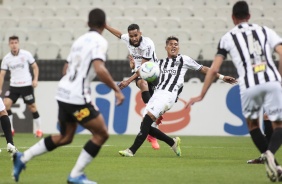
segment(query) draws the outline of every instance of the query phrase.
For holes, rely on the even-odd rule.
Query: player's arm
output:
[[[222,64],[223,60],[223,57],[220,55],[216,55],[214,59],[213,63],[210,69],[208,69],[208,71],[205,77],[204,84],[201,92],[200,95],[193,98],[192,98],[187,102],[186,107],[190,107],[192,105],[196,102],[198,102],[202,100],[205,96],[209,88],[213,82],[214,80],[217,76],[219,69]]]
[[[68,68],[68,62],[65,62],[65,63],[62,70],[62,74],[63,76],[67,74],[66,73]]]
[[[0,73],[0,95],[2,93],[2,89],[4,81],[5,76],[6,74],[6,70],[1,70]]]
[[[112,27],[111,27],[107,24],[106,23],[105,29],[106,29],[114,35],[120,39],[122,34],[120,31]]]
[[[33,77],[32,86],[35,88],[36,87],[38,82],[39,70],[38,66],[36,62],[35,61],[32,65],[31,63],[31,66],[33,70]]]
[[[115,95],[117,100],[116,104],[119,105],[123,102],[125,97],[117,85],[116,85],[107,69],[103,61],[99,59],[97,59],[93,61],[94,68],[99,79],[112,89],[115,91]]]
[[[216,76],[216,78],[220,79],[227,83],[233,84],[237,83],[236,79],[232,77],[228,76],[225,76],[219,73],[217,73]],[[199,71],[204,74],[206,75],[210,68],[205,66],[203,66]]]
[[[280,44],[275,47],[275,51],[278,53],[279,57],[279,64],[278,69],[281,76],[282,76],[282,44]]]

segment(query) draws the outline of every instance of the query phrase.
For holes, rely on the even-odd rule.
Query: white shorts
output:
[[[274,121],[281,121],[282,119],[282,88],[280,83],[278,82],[267,82],[267,83],[249,88],[241,92],[241,101],[243,114],[245,118],[254,119],[260,118],[259,117],[259,116],[261,108],[263,108],[264,112],[268,115],[269,120]]]
[[[174,105],[177,96],[178,95],[164,90],[155,90],[153,95],[150,99],[146,106],[144,115],[145,114],[148,112],[152,113],[155,117],[156,118],[158,118],[167,111]]]
[[[1,97],[0,98],[0,111],[1,111],[5,110],[5,106]]]

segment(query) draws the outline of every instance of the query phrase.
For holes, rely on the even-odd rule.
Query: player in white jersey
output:
[[[151,125],[159,116],[163,114],[170,109],[174,105],[181,90],[184,84],[184,76],[188,69],[195,70],[200,72],[206,74],[209,69],[208,67],[199,64],[194,60],[188,56],[179,54],[179,43],[178,38],[172,36],[167,38],[166,43],[167,58],[157,61],[160,67],[161,73],[159,77],[159,81],[156,87],[155,91],[153,95],[146,106],[146,114],[143,119],[140,131],[131,147],[125,150],[119,151],[119,155],[128,157],[133,156],[143,143],[149,133],[150,134],[162,141],[168,144],[173,150],[177,156],[181,156],[180,141],[179,137],[172,138],[168,136],[157,128],[151,127]],[[226,82],[235,83],[236,81],[233,77],[225,76],[218,74],[217,73],[217,77],[220,78]],[[135,79],[128,79],[127,83],[131,82]],[[128,85],[119,85],[122,89]]]
[[[117,100],[116,104],[119,105],[124,101],[124,97],[121,91],[113,80],[104,63],[106,58],[106,54],[108,46],[107,42],[101,35],[105,26],[106,16],[103,10],[97,8],[90,11],[89,15],[88,24],[90,28],[89,32],[79,37],[73,44],[68,59],[68,67],[66,75],[59,81],[56,98],[59,106],[58,117],[60,125],[60,134],[48,136],[37,143],[23,153],[18,153],[14,154],[14,167],[13,174],[16,181],[18,181],[20,173],[25,167],[26,163],[34,157],[51,151],[61,146],[71,143],[74,137],[76,129],[78,124],[89,130],[92,134],[92,138],[86,143],[79,156],[76,163],[68,177],[67,182],[73,184],[96,184],[96,182],[88,180],[84,173],[85,167],[96,157],[101,147],[109,137],[104,119],[102,115],[91,103],[90,84],[93,79],[97,75],[99,79],[113,89]]]
[[[31,112],[33,116],[33,121],[35,128],[35,137],[42,137],[43,133],[40,126],[41,120],[35,103],[34,88],[37,87],[38,80],[39,70],[34,58],[31,53],[25,50],[19,48],[19,38],[16,36],[10,36],[9,39],[9,46],[11,50],[3,59],[1,64],[0,81],[0,93],[2,93],[2,89],[6,73],[9,69],[11,76],[10,81],[10,85],[9,89],[5,94],[4,103],[8,113],[11,122],[12,132],[14,135],[13,120],[13,116],[11,110],[11,106],[17,101],[19,97],[23,98],[24,103],[26,103],[28,108]],[[29,69],[30,65],[33,70],[33,79]]]
[[[156,61],[157,59],[155,51],[155,46],[153,42],[150,38],[142,36],[142,32],[140,30],[139,26],[136,24],[132,24],[128,26],[128,32],[127,34],[123,34],[118,30],[107,25],[106,28],[109,31],[114,35],[119,38],[125,42],[129,51],[130,56],[129,54],[130,65],[131,69],[135,72],[141,65],[143,63],[149,61]],[[141,94],[143,102],[147,104],[153,93],[154,84],[150,83],[147,82],[139,77],[136,78],[136,82],[137,87],[141,90]],[[158,143],[156,138],[150,135],[148,135],[147,139],[152,145],[153,149],[159,149],[160,147]],[[160,116],[160,118],[151,126],[157,127],[157,125],[161,123],[162,116]],[[126,83],[126,81],[122,81],[121,83]],[[134,72],[134,75],[131,77],[136,77]]]
[[[248,23],[250,17],[248,5],[245,1],[239,1],[234,4],[233,9],[232,16],[235,27],[225,34],[221,39],[219,43],[217,55],[215,57],[211,69],[206,76],[203,88],[199,96],[190,99],[187,106],[189,106],[203,99],[209,88],[227,53],[230,53],[233,62],[238,71],[241,101],[243,114],[246,119],[251,137],[254,143],[262,155],[266,168],[267,174],[271,181],[277,181],[281,179],[281,173],[279,167],[275,162],[274,155],[279,148],[282,142],[282,89],[281,85],[282,63],[282,39],[272,30],[266,27]],[[272,122],[273,131],[269,144],[267,141],[261,131],[259,125],[259,115],[262,108]],[[276,68],[271,56],[272,54],[272,48],[279,54],[279,70]]]

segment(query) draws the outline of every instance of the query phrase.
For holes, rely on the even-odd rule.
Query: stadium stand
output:
[[[162,17],[166,17],[169,16],[169,12],[168,7],[162,6],[149,6],[151,7],[147,7],[147,17],[154,18]]]
[[[37,53],[37,44],[34,42],[29,42],[31,41],[27,42],[22,42],[20,41],[21,48],[29,51],[29,53],[30,51],[32,55],[36,58],[37,58],[36,51]]]
[[[37,42],[39,44],[43,42],[49,42],[50,40],[50,36],[49,31],[45,30],[37,29],[29,29],[31,30],[27,31],[27,41],[33,42]]]
[[[45,60],[52,59],[57,59],[59,55],[60,48],[59,44],[50,42],[42,42],[44,43],[40,43],[38,44],[37,53],[37,57],[41,59],[47,59]]]
[[[13,35],[17,35],[18,36],[20,41],[23,42],[25,42],[27,38],[27,31],[26,33],[25,29],[16,28],[12,28],[10,29],[6,29],[4,33],[3,34],[4,38],[3,36],[3,42],[7,43],[8,44],[9,37]]]

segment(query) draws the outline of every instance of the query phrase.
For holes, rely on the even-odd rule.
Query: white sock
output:
[[[34,119],[33,120],[34,125],[35,125],[36,130],[41,130],[41,125],[40,127],[41,124],[41,120],[39,116],[38,118]]]
[[[158,128],[158,126],[154,121],[151,126],[155,128]]]
[[[13,115],[9,115],[8,118],[9,116],[11,126],[11,130],[14,130],[13,123]]]
[[[21,156],[21,161],[24,163],[28,162],[30,160],[34,157],[42,154],[48,152],[48,151],[45,144],[44,139],[42,139],[34,145],[24,152],[22,158]]]
[[[70,176],[74,178],[79,176],[83,174],[84,168],[92,161],[93,157],[83,149],[82,150],[77,160],[77,161],[70,174]]]

